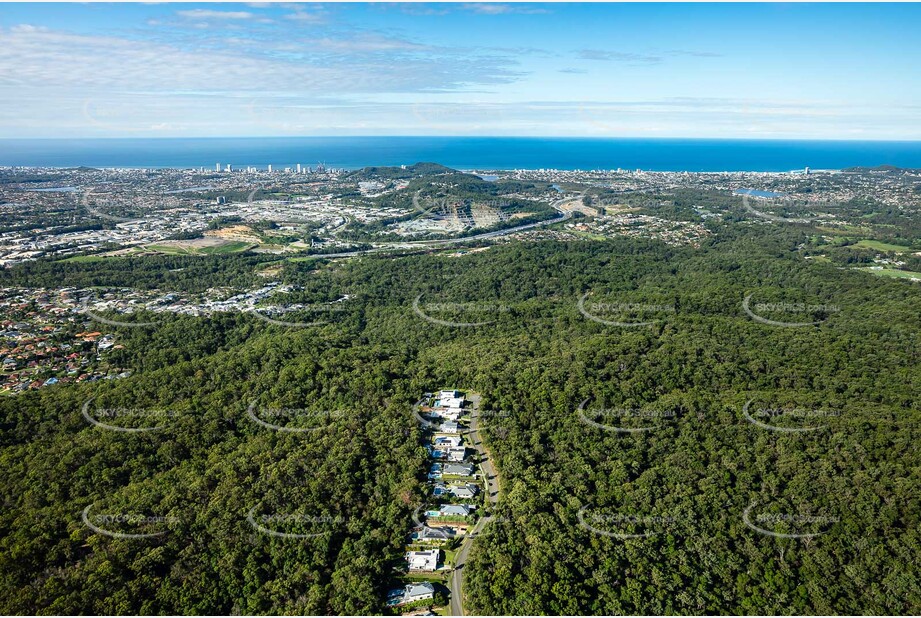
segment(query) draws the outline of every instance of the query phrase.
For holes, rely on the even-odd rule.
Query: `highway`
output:
[[[493,463],[489,458],[478,432],[480,398],[478,394],[470,393],[469,398],[471,402],[471,415],[470,428],[466,434],[469,438],[469,442],[477,451],[481,458],[480,469],[486,480],[485,492],[488,503],[491,510],[497,504],[499,496],[499,487],[498,478]],[[492,516],[481,518],[469,534],[465,535],[455,560],[455,565],[449,580],[449,588],[451,593],[450,604],[450,615],[457,616],[465,616],[463,608],[463,589],[464,567],[474,539],[491,520]]]

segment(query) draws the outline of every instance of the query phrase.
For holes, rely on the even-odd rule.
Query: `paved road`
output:
[[[492,462],[488,457],[480,437],[478,429],[480,420],[479,416],[480,396],[472,393],[468,395],[471,402],[471,414],[470,429],[466,434],[470,444],[477,450],[482,459],[481,472],[486,476],[486,496],[490,507],[494,507],[498,502],[499,490],[498,478]],[[449,581],[449,588],[451,593],[450,604],[450,615],[457,616],[465,616],[463,608],[463,586],[464,568],[473,540],[492,519],[491,515],[480,519],[469,534],[465,536],[455,559],[455,566]]]

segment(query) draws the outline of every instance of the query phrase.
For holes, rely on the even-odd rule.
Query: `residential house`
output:
[[[426,571],[431,572],[437,570],[438,561],[440,556],[440,549],[432,549],[434,550],[416,551],[407,552],[405,556],[409,570],[414,571]]]
[[[463,408],[464,400],[463,398],[441,398],[435,401],[435,407],[449,408],[458,409]]]
[[[458,423],[455,421],[445,421],[441,426],[439,430],[440,432],[452,434],[457,434],[459,431]]]
[[[438,509],[432,512],[434,517],[468,517],[471,513],[471,508],[466,505],[450,505],[443,505],[437,508]]]
[[[407,584],[405,588],[402,603],[411,603],[416,601],[432,599],[435,591],[434,587],[431,583],[425,582]]]
[[[444,465],[441,470],[442,474],[446,475],[467,476],[474,476],[474,466],[470,464],[449,463]]]
[[[463,410],[456,409],[437,408],[432,410],[432,414],[440,418],[451,421],[457,421],[460,417]]]
[[[434,439],[435,446],[448,447],[456,447],[461,445],[463,441],[463,438],[459,436],[439,436]]]
[[[447,451],[445,455],[448,461],[453,462],[463,462],[466,456],[466,448],[463,446],[459,446],[455,447],[450,447]]]
[[[462,486],[452,486],[446,489],[447,491],[457,498],[464,499],[470,499],[474,498],[479,490],[478,486],[473,484],[467,484]]]
[[[411,542],[425,543],[445,541],[450,539],[456,535],[454,529],[445,527],[433,528],[426,526],[422,526],[414,529],[411,535]]]

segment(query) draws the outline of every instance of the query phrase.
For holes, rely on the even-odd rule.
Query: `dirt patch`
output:
[[[234,240],[255,243],[260,243],[260,236],[250,227],[246,225],[234,225],[215,230],[209,230],[204,232],[205,237],[212,237],[225,240]]]

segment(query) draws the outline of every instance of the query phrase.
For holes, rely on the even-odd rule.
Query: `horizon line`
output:
[[[661,141],[676,140],[701,141],[793,142],[834,142],[921,143],[921,137],[900,139],[886,138],[809,137],[698,137],[676,136],[593,136],[571,135],[535,135],[531,136],[511,135],[470,135],[464,134],[422,135],[388,134],[354,135],[332,134],[330,135],[234,135],[212,136],[96,136],[12,137],[0,136],[0,141],[80,140],[127,140],[134,139],[157,140],[190,139],[316,139],[361,139],[378,138],[425,139],[512,139],[535,140],[558,139],[589,140],[644,140]]]

